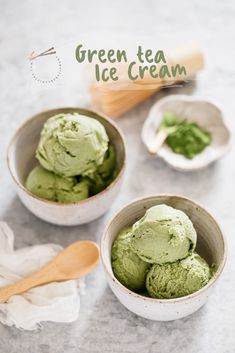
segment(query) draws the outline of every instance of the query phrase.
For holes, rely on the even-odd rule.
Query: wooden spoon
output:
[[[65,280],[77,279],[89,273],[95,268],[99,261],[99,249],[96,243],[86,240],[82,241],[79,241],[72,244],[59,253],[56,257],[43,267],[37,272],[13,284],[0,289],[0,303],[6,302],[11,296],[23,293],[32,288],[52,282],[67,281]]]

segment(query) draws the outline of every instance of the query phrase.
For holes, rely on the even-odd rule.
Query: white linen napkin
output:
[[[17,295],[10,298],[6,303],[0,304],[0,322],[6,325],[28,330],[34,330],[38,328],[41,322],[45,321],[62,322],[70,322],[75,321],[78,317],[80,306],[80,300],[78,288],[78,281],[72,280],[63,282],[55,282],[32,289],[21,295]],[[23,248],[18,250],[14,250],[14,235],[12,231],[5,222],[0,222],[0,287],[13,283],[31,274],[39,269],[54,257],[62,248],[58,245],[53,244],[39,245]]]

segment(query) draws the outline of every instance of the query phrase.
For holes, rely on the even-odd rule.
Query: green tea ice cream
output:
[[[88,184],[86,180],[77,181],[76,177],[70,177],[64,178],[46,170],[40,166],[36,166],[30,173],[26,181],[26,188],[32,193],[40,198],[52,201],[64,203],[78,202],[79,201],[88,198],[89,194]]]
[[[168,262],[173,262],[186,257],[191,254],[195,247],[197,235],[192,223],[186,214],[183,212],[166,205],[158,205],[148,209],[143,217],[133,225],[132,232],[131,249],[144,261],[151,263],[158,263],[160,264]]]
[[[149,208],[141,219],[134,223],[132,227],[124,228],[118,235],[112,246],[111,259],[113,272],[116,278],[126,287],[140,294],[162,299],[170,299],[185,296],[198,290],[207,284],[211,277],[211,270],[207,262],[194,251],[197,239],[197,235],[193,225],[187,215],[183,212],[167,205],[161,204]]]
[[[116,176],[117,169],[115,148],[110,142],[104,127],[99,121],[93,118],[75,113],[69,113],[67,114],[59,114],[48,119],[44,124],[36,153],[36,157],[41,165],[33,169],[27,178],[25,186],[32,193],[40,198],[52,201],[68,203],[81,201],[100,192],[108,186]]]
[[[113,271],[118,280],[124,285],[128,288],[136,291],[144,288],[145,284],[145,280],[147,272],[150,266],[149,264],[143,261],[132,251],[130,247],[131,233],[131,226],[122,230],[117,237],[113,244],[112,249],[112,265]]]
[[[158,264],[154,264],[151,269],[148,273],[146,280],[146,285],[149,295],[154,298],[165,299],[177,298],[180,297],[185,296],[197,291],[207,284],[211,276],[211,272],[209,267],[205,260],[197,254],[195,253],[182,260],[172,263]]]
[[[43,128],[39,144],[36,152],[36,156],[42,167],[61,176],[68,177],[80,175],[84,176],[85,175],[96,172],[98,166],[102,165],[108,146],[108,137],[104,127],[100,122],[93,118],[75,113],[71,114],[59,114],[48,119]]]
[[[103,163],[99,166],[97,168],[96,172],[88,173],[87,177],[89,182],[89,187],[91,194],[91,195],[96,194],[101,191],[107,186],[109,185],[111,181],[115,178],[116,168],[116,155],[114,147],[111,145],[109,145],[108,149],[105,154]]]

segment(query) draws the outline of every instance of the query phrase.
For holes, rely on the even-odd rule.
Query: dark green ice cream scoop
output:
[[[150,296],[154,298],[165,299],[169,299],[176,298],[188,295],[197,291],[207,284],[211,277],[211,272],[209,266],[205,260],[197,254],[193,252],[193,254],[182,260],[172,263],[158,264],[154,264],[151,269],[148,273],[146,280],[146,287]]]

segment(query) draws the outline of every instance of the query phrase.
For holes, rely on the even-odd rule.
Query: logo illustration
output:
[[[52,47],[48,49],[39,54],[38,54],[34,51],[30,54],[29,58],[30,64],[30,70],[31,74],[35,81],[42,84],[51,84],[55,82],[59,77],[61,74],[62,70],[62,66],[60,58],[56,55],[56,51],[54,47]]]

